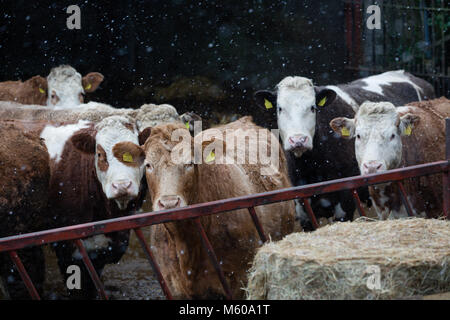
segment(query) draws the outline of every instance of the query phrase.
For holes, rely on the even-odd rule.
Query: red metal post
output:
[[[362,48],[361,44],[362,34],[362,28],[364,24],[363,18],[362,7],[362,1],[360,0],[356,0],[354,3],[354,25],[355,29],[354,42],[353,51],[354,49],[354,55],[355,67],[359,67],[362,61]]]
[[[157,277],[159,283],[163,292],[168,300],[172,300],[173,298],[169,289],[163,277],[158,265],[155,260],[150,248],[147,244],[140,228],[135,228],[134,231],[142,247],[146,254],[152,268]]]
[[[445,216],[446,214],[447,219],[450,219],[450,169],[448,168],[447,167],[447,172],[443,172],[443,209]],[[446,159],[449,163],[450,161],[450,118],[446,118]]]
[[[406,192],[403,185],[401,181],[398,181],[397,184],[399,188],[400,192],[400,194],[403,204],[407,210],[408,216],[412,217],[413,216],[413,211],[408,199],[407,196]]]
[[[74,241],[79,251],[82,256],[83,261],[85,265],[88,270],[89,274],[95,285],[98,293],[100,297],[104,300],[108,300],[108,298],[106,294],[102,283],[95,269],[92,264],[92,263],[82,242],[80,239],[77,239]]]
[[[362,206],[361,203],[358,193],[356,189],[353,189],[352,192],[353,197],[355,201],[358,211],[360,216],[366,216],[366,215]]]
[[[9,254],[19,273],[30,295],[33,300],[41,300],[39,295],[35,287],[34,286],[32,281],[23,265],[23,264],[21,260],[16,251],[10,251]]]
[[[314,229],[318,229],[319,227],[319,225],[316,218],[311,206],[308,200],[310,199],[306,198],[303,198],[305,199],[302,199],[307,212],[314,228]]]
[[[218,275],[225,292],[227,300],[232,300],[232,294],[229,286],[225,278],[225,276],[221,266],[217,259],[217,257],[211,244],[201,223],[200,218],[195,218],[194,220],[197,227],[202,240],[203,245],[209,256]]]
[[[262,242],[265,243],[267,240],[262,224],[260,222],[259,218],[258,218],[255,210],[254,207],[249,207],[248,209],[254,224],[257,230]]]
[[[353,30],[352,3],[349,1],[345,3],[345,25],[347,53],[347,65],[353,66],[353,54],[352,56],[353,49],[353,45],[352,41],[353,35]]]

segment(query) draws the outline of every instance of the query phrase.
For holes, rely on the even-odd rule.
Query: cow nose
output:
[[[306,147],[306,145],[308,141],[308,137],[304,135],[296,135],[289,137],[289,144],[294,148],[302,147]]]
[[[174,208],[179,207],[181,203],[181,199],[179,196],[175,196],[171,195],[173,196],[163,196],[158,200],[158,204],[159,210],[171,209]]]
[[[132,186],[132,182],[129,180],[120,180],[118,181],[114,181],[112,184],[113,194],[114,192],[115,197],[119,197],[128,194]]]
[[[376,173],[381,169],[382,165],[383,164],[379,161],[368,161],[363,164],[363,168],[364,174],[369,174]]]

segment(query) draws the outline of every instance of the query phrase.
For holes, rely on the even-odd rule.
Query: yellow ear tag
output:
[[[320,107],[324,106],[327,100],[327,99],[325,96],[323,99],[319,101],[318,106],[322,106]]]
[[[129,152],[125,152],[123,155],[123,161],[126,162],[131,162],[129,163],[133,162],[133,158],[131,154]]]
[[[266,109],[270,109],[274,107],[273,106],[272,104],[269,100],[265,99],[264,100],[264,104],[266,108]]]
[[[206,157],[206,161],[207,163],[211,162],[215,160],[215,154],[212,150],[209,155]]]
[[[87,90],[91,89],[92,85],[89,83],[85,88],[85,90]]]
[[[406,129],[404,130],[404,134],[408,136],[410,136],[412,132],[412,128],[411,125],[408,125]]]
[[[344,137],[349,137],[350,135],[350,134],[349,130],[345,127],[344,126],[341,130],[341,135]]]
[[[190,127],[189,122],[186,122],[185,125],[185,126],[189,131]]]
[[[40,88],[39,87],[39,92],[43,94],[47,93],[46,92],[44,89]]]

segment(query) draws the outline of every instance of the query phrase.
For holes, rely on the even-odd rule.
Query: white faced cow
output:
[[[57,108],[68,108],[80,105],[84,102],[84,94],[95,91],[103,80],[103,75],[97,72],[93,72],[89,73],[83,77],[73,68],[67,65],[61,65],[61,66],[53,68],[47,78],[39,76],[35,76],[25,81],[6,81],[0,83],[0,101],[12,101],[23,104],[30,105],[43,105],[52,106]]]
[[[50,178],[47,216],[53,217],[46,225],[47,229],[113,218],[129,214],[139,208],[144,197],[146,184],[143,178],[143,170],[144,153],[139,146],[137,129],[134,120],[125,116],[111,116],[102,120],[97,124],[83,120],[73,123],[50,124],[46,121],[15,121],[14,125],[28,131],[37,132],[45,142],[50,159]],[[96,269],[99,274],[107,263],[116,263],[122,256],[128,246],[129,230],[91,237],[83,241]],[[95,294],[96,290],[81,259],[81,255],[71,242],[58,242],[53,247],[57,255],[61,273],[67,278],[66,268],[73,264],[79,265],[82,271],[82,289],[69,291],[75,297],[88,298]]]
[[[103,75],[97,72],[92,72],[83,77],[73,68],[68,65],[63,65],[52,69],[47,78],[48,88],[47,106],[52,106],[58,108],[71,108],[84,103],[84,96],[86,92],[92,92],[96,90],[104,78]]]
[[[313,85],[312,80],[302,77],[287,77],[278,84],[276,92],[264,91],[259,91],[254,94],[257,104],[265,109],[276,109],[278,126],[284,150],[287,154],[289,166],[289,174],[293,184],[298,185],[308,184],[350,176],[359,174],[353,147],[345,141],[339,139],[329,127],[329,123],[333,118],[341,116],[350,117],[357,111],[359,105],[367,100],[374,101],[390,101],[397,104],[403,105],[410,102],[434,97],[434,90],[430,84],[401,70],[388,72],[354,81],[348,84],[318,87]],[[347,220],[352,219],[355,206],[350,192],[340,192],[312,198],[312,205],[314,212],[319,216],[330,217],[334,215],[336,220]],[[305,229],[310,229],[309,220],[300,206],[297,206],[297,213]]]
[[[447,108],[440,111],[434,107],[441,99],[428,102],[429,107],[400,107],[396,108],[390,102],[367,102],[361,105],[354,119],[340,117],[332,120],[330,125],[336,133],[346,139],[355,139],[355,152],[360,171],[363,175],[381,172],[401,167],[436,161],[445,159],[445,117],[450,117],[450,102],[446,102]],[[441,177],[430,176],[403,182],[407,191],[415,214],[434,216],[442,214],[442,182]],[[402,203],[397,185],[388,183],[369,187],[369,191],[380,219],[395,218],[407,216],[407,212]]]

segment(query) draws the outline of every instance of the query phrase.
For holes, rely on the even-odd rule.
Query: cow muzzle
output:
[[[289,147],[289,151],[292,151],[296,157],[301,157],[301,156],[305,151],[312,150],[312,141],[308,136],[300,134],[295,135],[291,136],[288,139]]]
[[[129,201],[137,197],[137,191],[132,181],[130,180],[118,180],[111,183],[110,191],[110,195],[109,199],[115,200],[120,210],[125,210],[129,202]]]
[[[184,202],[181,198],[180,196],[174,195],[171,195],[167,196],[161,196],[156,202],[156,206],[155,210],[164,210],[171,209],[184,206]]]
[[[361,169],[361,173],[364,175],[378,173],[386,170],[386,168],[383,163],[384,162],[373,160],[372,161],[368,161],[364,162]]]

